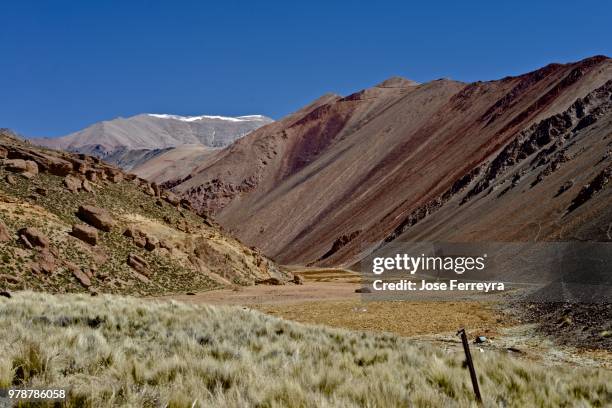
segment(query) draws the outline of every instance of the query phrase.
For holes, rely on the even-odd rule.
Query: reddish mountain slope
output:
[[[358,260],[360,252],[394,239],[533,239],[534,231],[525,225],[539,224],[539,238],[606,238],[600,227],[612,221],[609,208],[610,194],[606,188],[611,159],[609,152],[612,127],[609,94],[612,77],[612,61],[605,57],[595,57],[571,64],[553,64],[521,76],[468,84],[443,79],[420,85],[396,78],[344,98],[329,95],[283,120],[261,128],[209,158],[174,188],[199,208],[213,211],[220,222],[249,244],[257,245],[280,262],[346,265]],[[590,197],[572,211],[567,210],[580,194]],[[579,193],[586,183],[601,185],[595,192]],[[573,185],[557,196],[561,185],[568,186],[572,180]]]

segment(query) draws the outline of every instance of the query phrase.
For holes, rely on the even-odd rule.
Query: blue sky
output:
[[[240,115],[261,113],[277,119],[327,92],[347,94],[372,85],[396,74],[421,82],[444,77],[465,81],[494,79],[532,70],[551,62],[567,62],[598,54],[612,55],[612,5],[605,1],[517,1],[500,4],[489,1],[444,2],[372,1],[167,1],[23,1],[0,1],[0,127],[9,127],[27,136],[55,136],[73,132],[95,122],[145,112],[191,115],[202,114]]]

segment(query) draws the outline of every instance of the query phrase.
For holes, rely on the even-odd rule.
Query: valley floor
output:
[[[173,301],[154,301],[108,295],[55,295],[17,291],[11,298],[0,297],[0,388],[15,386],[68,388],[70,397],[63,406],[80,407],[143,406],[160,407],[415,407],[476,406],[468,374],[463,365],[463,352],[449,336],[449,347],[441,337],[428,341],[426,337],[408,338],[387,333],[355,331],[297,323],[267,315],[249,307],[194,305]],[[493,348],[480,352],[474,347],[474,356],[485,406],[606,406],[612,399],[612,370],[595,367],[578,367],[574,364],[556,364],[554,368],[528,358],[517,358],[507,351]]]
[[[590,366],[612,368],[612,352],[559,344],[555,339],[542,333],[533,322],[523,321],[513,308],[505,307],[503,300],[496,298],[490,301],[474,300],[452,301],[366,301],[355,290],[361,287],[359,275],[351,271],[340,269],[306,269],[294,268],[293,272],[304,278],[304,285],[282,285],[276,286],[260,285],[242,288],[238,290],[226,289],[195,293],[156,297],[155,300],[173,300],[194,304],[227,305],[238,305],[295,322],[341,328],[350,330],[392,333],[454,352],[460,352],[462,346],[456,333],[459,328],[465,328],[472,339],[484,335],[488,340],[476,348],[481,352],[503,352],[515,358],[553,365]]]

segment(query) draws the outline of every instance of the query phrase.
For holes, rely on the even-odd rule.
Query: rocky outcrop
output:
[[[131,226],[125,230],[123,234],[125,237],[132,238],[135,245],[141,248],[143,248],[149,251],[152,251],[161,246],[160,245],[159,240],[154,236],[139,229]]]
[[[7,157],[10,159],[19,159],[36,163],[38,169],[42,172],[46,172],[54,175],[65,176],[71,173],[73,169],[72,163],[59,157],[32,149],[14,146],[9,146]]]
[[[274,263],[225,234],[212,222],[189,210],[175,195],[157,187],[159,197],[148,197],[142,189],[152,188],[150,183],[88,156],[39,149],[14,138],[0,130],[0,156],[8,156],[0,159],[0,212],[0,288],[40,290],[54,292],[69,292],[116,293],[138,295],[205,290],[224,284],[248,284],[276,272]],[[208,243],[209,251],[200,258],[197,267],[190,265],[186,258],[194,252],[194,242]],[[17,175],[28,170],[26,161],[31,159],[41,172],[30,180]],[[49,173],[48,169],[61,170],[63,165],[71,167],[70,173],[60,176]],[[119,228],[123,230],[132,224],[134,232],[125,237],[113,232]],[[224,271],[230,278],[224,280],[219,277]],[[162,202],[161,208],[155,205],[156,200]],[[25,158],[7,157],[19,154]],[[85,197],[85,190],[93,193]],[[107,235],[99,231],[111,231]]]
[[[608,80],[604,85],[593,91],[583,98],[579,98],[565,111],[539,122],[522,132],[499,153],[486,168],[483,175],[466,195],[462,201],[463,204],[488,188],[512,167],[532,156],[536,155],[531,162],[533,169],[546,164],[547,168],[542,171],[536,184],[546,176],[557,170],[561,164],[572,159],[563,151],[555,153],[559,149],[570,142],[575,132],[593,124],[600,118],[612,111],[612,80]]]
[[[30,160],[16,159],[11,159],[9,160],[4,160],[4,165],[7,170],[13,172],[20,174],[28,178],[32,178],[38,174],[38,167],[36,162]]]
[[[34,261],[30,264],[32,273],[42,275],[50,275],[54,273],[58,265],[55,257],[48,248],[44,248],[37,254]]]
[[[109,233],[116,224],[115,220],[111,217],[107,210],[93,206],[87,205],[83,206],[80,206],[76,215],[83,221],[92,226],[98,229]]]
[[[588,184],[582,187],[582,188],[578,194],[574,199],[568,209],[568,213],[569,212],[573,211],[591,199],[594,195],[598,193],[608,186],[609,183],[612,176],[612,165],[609,165],[604,169]]]
[[[71,235],[91,245],[96,245],[98,241],[98,230],[94,228],[87,225],[79,224],[75,224],[77,225],[73,225]]]
[[[149,275],[149,265],[145,259],[140,256],[136,254],[130,253],[127,260],[127,264],[140,274],[147,276]]]
[[[70,271],[72,275],[83,287],[88,288],[92,286],[91,278],[76,265],[70,262],[67,262],[66,265],[67,267]]]
[[[190,203],[193,207],[201,211],[203,210],[213,214],[222,209],[232,201],[235,197],[249,192],[255,189],[261,179],[261,175],[253,174],[243,180],[238,184],[223,182],[220,178],[215,178],[199,186],[191,188],[182,194]]]
[[[361,231],[357,230],[352,232],[353,233],[343,235],[335,240],[331,247],[329,251],[324,254],[319,260],[323,260],[329,257],[338,251],[342,248],[349,243],[359,235]]]
[[[64,184],[67,189],[71,192],[74,193],[78,192],[82,187],[83,183],[80,179],[72,175],[67,175],[64,179]]]
[[[18,231],[18,235],[21,241],[29,248],[37,248],[41,249],[48,248],[50,244],[49,239],[41,232],[37,229],[33,227],[26,227],[28,228],[23,228]]]

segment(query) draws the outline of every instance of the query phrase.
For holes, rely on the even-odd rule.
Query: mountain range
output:
[[[612,193],[608,187],[612,165],[612,59],[599,55],[572,64],[551,64],[527,74],[491,81],[466,83],[443,78],[422,84],[396,77],[348,96],[326,95],[293,114],[257,130],[225,148],[203,158],[189,174],[165,184],[200,210],[212,212],[220,223],[247,244],[261,247],[264,252],[283,264],[351,266],[368,253],[395,240],[412,241],[521,241],[544,240],[611,240]]]
[[[164,114],[142,114],[126,118],[119,118],[94,124],[80,131],[62,137],[31,139],[31,143],[51,148],[93,155],[115,164],[127,170],[177,146],[188,145],[195,145],[207,148],[222,148],[261,126],[273,122],[270,118],[260,115],[253,115],[234,117],[203,115],[199,116],[184,116]]]
[[[284,264],[354,266],[365,254],[395,241],[482,241],[611,240],[612,214],[609,184],[612,168],[612,59],[599,55],[573,63],[549,65],[522,75],[469,83],[444,78],[421,84],[397,76],[347,96],[327,94],[276,122],[264,117],[214,118],[183,118],[166,115],[143,115],[96,125],[58,140],[35,141],[53,147],[98,154],[144,178],[161,184],[186,200],[198,211],[213,214],[220,224],[246,244],[260,247],[265,254]],[[218,129],[198,139],[193,128]],[[214,126],[222,124],[235,126],[225,133]],[[156,133],[141,130],[156,128]]]

